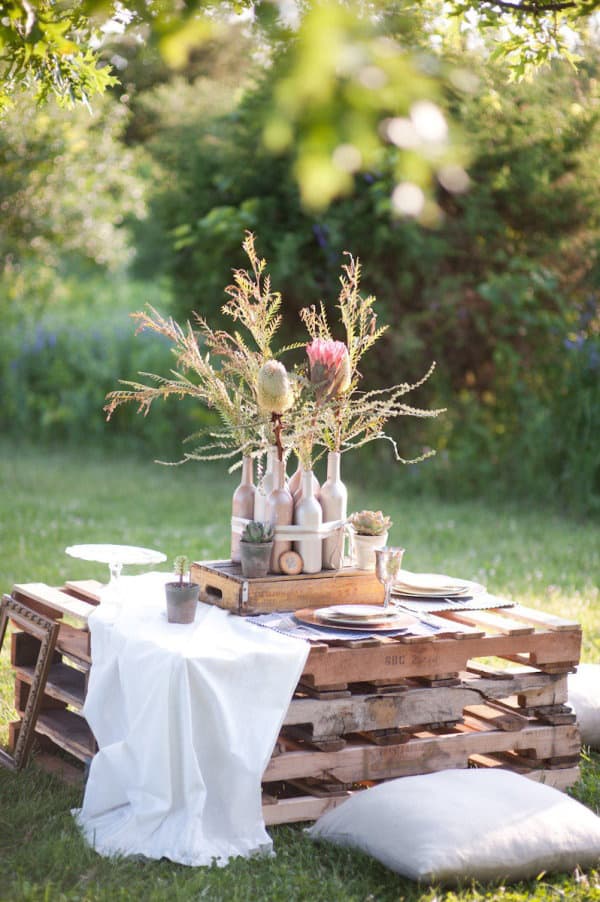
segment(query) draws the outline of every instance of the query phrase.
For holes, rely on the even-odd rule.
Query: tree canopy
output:
[[[119,52],[119,41],[127,40],[157,47],[169,67],[184,67],[199,45],[218,36],[236,42],[240,33],[231,23],[240,22],[252,33],[255,54],[266,64],[278,63],[278,77],[272,81],[271,101],[262,126],[261,140],[272,154],[294,149],[296,175],[305,208],[317,211],[352,189],[356,173],[377,169],[383,156],[393,156],[396,170],[395,208],[400,214],[417,216],[424,222],[436,220],[436,209],[427,191],[433,175],[450,191],[463,191],[466,181],[459,144],[437,106],[440,84],[448,74],[437,51],[441,44],[459,53],[487,39],[488,55],[503,59],[509,80],[516,80],[559,55],[575,63],[582,42],[588,38],[600,0],[424,0],[412,5],[405,0],[297,0],[296,4],[279,0],[133,0],[126,2],[51,0],[0,0],[0,113],[25,87],[41,101],[53,95],[63,106],[83,102],[119,84],[119,71],[127,62]],[[469,90],[469,75],[458,68],[449,78],[459,90]]]
[[[542,64],[557,54],[576,60],[579,39],[586,33],[591,16],[600,4],[600,0],[447,0],[443,4],[434,0],[421,0],[416,5],[390,0],[371,0],[370,4],[332,0],[300,0],[291,6],[283,0],[244,0],[129,0],[125,3],[102,0],[63,0],[0,0],[0,103],[6,103],[21,85],[34,86],[40,98],[52,93],[64,102],[84,101],[107,87],[114,78],[104,52],[109,37],[127,31],[136,31],[143,40],[157,43],[168,62],[174,66],[183,65],[190,51],[237,15],[245,15],[254,26],[273,41],[295,30],[301,39],[303,31],[315,37],[314,20],[323,26],[344,14],[359,20],[377,21],[391,14],[406,19],[425,17],[430,33],[448,32],[453,27],[461,33],[494,30],[499,38],[495,53],[504,57],[519,76],[530,66]],[[318,69],[327,67],[325,38],[314,58]]]

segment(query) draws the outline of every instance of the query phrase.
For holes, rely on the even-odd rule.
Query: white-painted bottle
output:
[[[275,459],[273,465],[273,472],[275,480],[275,486],[268,496],[267,507],[267,519],[274,527],[292,525],[294,508],[293,499],[285,483],[285,470],[283,461]],[[285,551],[289,551],[292,547],[291,540],[276,539],[273,544],[273,548],[271,557],[270,572],[278,573],[282,572],[279,563],[279,557]]]
[[[297,468],[289,479],[288,482],[288,488],[293,497],[299,490],[301,483],[302,470],[299,458],[298,461]]]
[[[253,459],[246,455],[243,459],[241,482],[234,492],[232,500],[232,516],[251,520],[254,518],[255,500],[255,487],[253,483]],[[237,532],[232,528],[231,539],[231,560],[234,562],[240,562],[240,547],[241,533]]]
[[[300,476],[300,480],[298,482],[297,487],[292,493],[295,505],[299,503],[302,497],[304,492],[303,488],[304,484],[303,479],[303,474],[306,472],[311,472],[312,494],[316,499],[320,499],[320,484],[313,470],[305,471],[301,469]],[[289,482],[292,483],[296,474],[295,472]]]
[[[330,452],[328,456],[327,469],[327,479],[321,488],[320,499],[323,515],[323,522],[340,520],[345,521],[347,517],[347,489],[340,476],[341,468],[341,454],[337,452]],[[333,535],[323,540],[323,569],[338,570],[342,568],[344,560],[345,534],[343,527]]]
[[[265,473],[259,482],[256,489],[254,505],[254,514],[253,519],[260,522],[267,522],[269,518],[267,508],[269,494],[270,494],[274,487],[274,473],[273,471],[274,463],[277,459],[277,446],[269,446],[267,453],[267,460]]]
[[[294,524],[307,529],[319,529],[323,521],[323,515],[321,505],[315,496],[312,470],[302,472],[301,496],[294,508]],[[294,547],[303,559],[303,573],[316,573],[322,570],[322,551],[323,541],[320,535],[313,537],[300,539],[294,542]]]

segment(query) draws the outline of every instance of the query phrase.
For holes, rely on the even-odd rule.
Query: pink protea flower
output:
[[[315,388],[318,400],[326,400],[341,395],[349,389],[351,382],[351,373],[350,360],[347,347],[343,342],[317,338],[312,341],[306,348],[310,364],[310,380]]]

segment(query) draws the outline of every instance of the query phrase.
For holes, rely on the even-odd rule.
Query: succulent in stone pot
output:
[[[194,621],[199,593],[199,587],[197,583],[192,583],[190,579],[185,580],[184,578],[190,567],[189,559],[183,555],[175,557],[173,568],[178,580],[165,583],[165,588],[167,604],[167,620],[172,623],[190,623]]]
[[[274,530],[272,524],[268,522],[250,521],[245,527],[241,537],[240,546],[241,567],[243,576],[247,578],[257,578],[266,576],[268,572],[274,536]]]
[[[389,528],[393,525],[389,516],[385,516],[381,511],[374,511],[364,510],[350,515],[347,521],[351,529],[351,537],[352,557],[354,566],[362,570],[375,570],[375,549],[385,547],[387,542]]]

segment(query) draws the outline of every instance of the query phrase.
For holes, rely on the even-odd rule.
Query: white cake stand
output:
[[[123,565],[147,565],[160,563],[166,561],[166,555],[158,551],[141,547],[125,545],[105,544],[83,544],[66,547],[65,551],[69,556],[88,561],[108,564],[110,573],[110,579],[105,593],[113,600],[120,600],[120,577]]]

